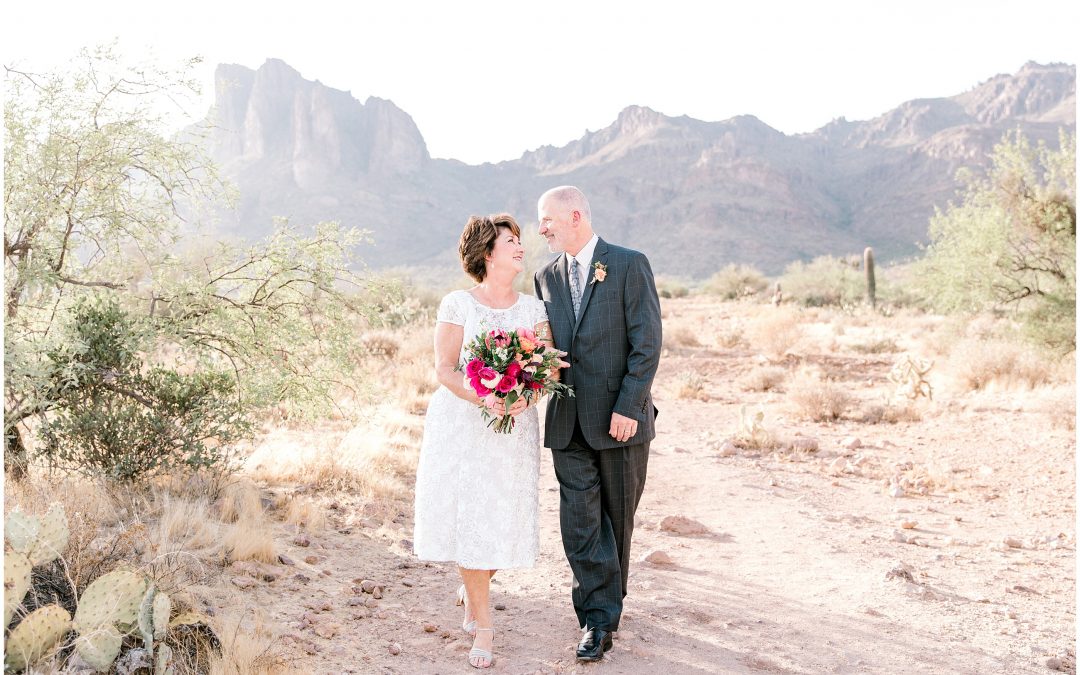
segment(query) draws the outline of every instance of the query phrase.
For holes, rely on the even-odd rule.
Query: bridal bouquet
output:
[[[572,388],[554,379],[563,352],[546,346],[530,329],[520,327],[513,331],[493,330],[479,335],[465,346],[468,359],[464,366],[465,384],[473,389],[482,399],[493,396],[501,400],[506,412],[522,396],[528,402],[545,394],[573,396]],[[486,406],[481,409],[485,419],[490,419],[488,426],[500,433],[510,433],[514,426],[514,417],[508,414],[494,417]]]

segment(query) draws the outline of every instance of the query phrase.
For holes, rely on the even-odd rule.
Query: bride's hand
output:
[[[516,416],[520,414],[525,411],[528,406],[528,401],[523,397],[516,400],[511,406],[509,412],[510,416]]]

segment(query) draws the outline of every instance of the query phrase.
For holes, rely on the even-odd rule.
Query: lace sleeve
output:
[[[444,296],[437,311],[437,321],[465,326],[466,318],[464,308],[458,293],[453,292]]]
[[[531,298],[533,319],[532,322],[534,327],[549,320],[546,312],[546,307],[544,302],[538,298],[533,297]]]

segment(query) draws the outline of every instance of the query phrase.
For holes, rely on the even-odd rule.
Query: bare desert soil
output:
[[[924,350],[923,337],[937,329],[931,322],[844,321],[806,315],[802,341],[782,357],[767,357],[751,342],[722,348],[709,340],[707,327],[743,319],[738,306],[685,300],[665,303],[665,336],[680,326],[705,337],[666,348],[654,390],[660,414],[634,540],[634,560],[623,624],[613,650],[598,664],[578,664],[572,651],[579,636],[570,601],[570,577],[558,533],[558,491],[547,449],[541,450],[541,553],[535,569],[500,571],[493,587],[496,627],[494,673],[1010,673],[1075,672],[1075,430],[1054,421],[1047,402],[1072,391],[1074,382],[1040,388],[1006,387],[969,392],[957,386],[943,358],[930,374],[935,400],[919,402],[917,420],[870,424],[856,412],[893,391],[887,376],[899,353],[861,353],[846,348],[892,330],[898,350]],[[221,608],[251,607],[274,632],[297,670],[311,673],[472,673],[465,659],[471,640],[459,630],[463,611],[452,602],[458,582],[454,568],[418,562],[411,554],[411,505],[376,503],[349,492],[311,494],[330,517],[324,529],[306,534],[280,523],[275,540],[290,565],[236,564],[226,573],[239,584],[217,599]],[[765,365],[793,371],[813,366],[856,399],[850,411],[836,421],[812,422],[800,415],[784,390],[745,392],[738,382],[748,373]],[[764,423],[777,438],[787,439],[778,450],[723,446],[737,432],[742,405],[764,412]],[[701,534],[679,534],[660,525],[669,516],[682,516],[705,526]],[[326,445],[328,452],[347,452],[342,433],[301,442]],[[700,375],[702,387],[697,397],[678,396],[688,373]],[[640,561],[645,553],[666,552],[670,565]],[[413,448],[422,418],[414,415]]]

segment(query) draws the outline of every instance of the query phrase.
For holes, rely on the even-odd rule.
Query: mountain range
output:
[[[785,135],[749,114],[714,122],[668,116],[644,106],[627,106],[612,124],[560,147],[546,146],[524,153],[519,159],[477,166],[430,156],[422,134],[410,116],[390,101],[373,97],[361,102],[348,93],[305,78],[282,60],[270,59],[257,69],[225,64],[216,67],[216,104],[210,112],[212,156],[240,190],[240,204],[221,222],[223,233],[252,240],[268,233],[277,215],[299,224],[336,220],[372,231],[375,247],[359,254],[372,267],[406,266],[455,269],[457,239],[469,214],[510,211],[525,228],[535,226],[535,200],[547,187],[578,184],[590,198],[596,230],[608,240],[646,252],[658,274],[702,279],[727,263],[751,264],[767,274],[777,274],[790,262],[826,254],[847,255],[872,245],[881,263],[916,255],[934,209],[955,198],[958,168],[986,166],[991,148],[1012,128],[1057,147],[1060,128],[1075,131],[1075,65],[1026,63],[1016,74],[997,75],[963,93],[950,97],[911,100],[869,121],[836,120],[811,133]]]

